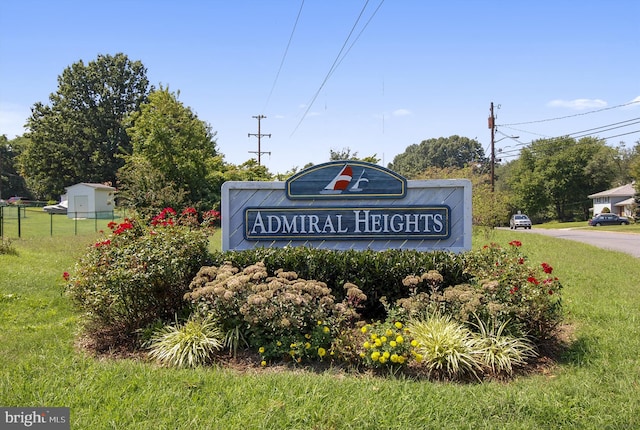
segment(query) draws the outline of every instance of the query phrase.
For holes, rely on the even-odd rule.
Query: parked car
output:
[[[67,214],[68,206],[68,201],[65,200],[57,204],[45,206],[43,208],[44,211],[51,214]]]
[[[527,229],[531,229],[532,225],[531,221],[527,215],[521,214],[513,214],[510,220],[510,228],[512,229],[516,229],[520,227]]]
[[[610,214],[600,214],[596,216],[589,220],[588,224],[591,226],[614,225],[629,225],[630,222],[628,218],[608,213]]]
[[[8,204],[5,200],[1,199],[0,200],[0,206],[7,206]]]

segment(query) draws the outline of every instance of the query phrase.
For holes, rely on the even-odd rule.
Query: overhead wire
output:
[[[366,0],[366,1],[362,9],[345,40],[333,63],[329,69],[318,89],[315,93],[311,100],[307,105],[306,109],[290,136],[293,136],[307,116],[310,110],[324,86],[337,67],[339,65],[350,50],[353,45],[362,32],[362,30],[358,36],[347,50],[343,56],[343,52],[362,17],[370,0]],[[372,16],[362,29],[364,30],[384,1],[382,0],[374,12]]]
[[[280,64],[270,91],[264,106],[262,111],[265,112],[275,88],[284,64],[286,58],[295,32],[303,9],[304,4],[304,0],[302,0],[300,6],[294,25],[292,30],[286,47],[281,60]]]

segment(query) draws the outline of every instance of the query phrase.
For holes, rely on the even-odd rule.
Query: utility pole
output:
[[[490,174],[491,188],[491,192],[494,192],[495,186],[495,124],[494,105],[491,101],[490,110],[490,116],[488,119],[488,126],[491,130],[491,141]]]
[[[261,134],[261,119],[265,119],[267,117],[263,115],[259,115],[257,116],[252,116],[252,118],[256,118],[258,121],[258,133],[256,134],[249,133],[247,137],[256,136],[258,140],[258,151],[250,151],[248,152],[257,154],[257,159],[259,167],[261,164],[261,154],[267,154],[271,155],[271,152],[265,152],[261,151],[261,137],[266,136],[271,138],[271,134]]]

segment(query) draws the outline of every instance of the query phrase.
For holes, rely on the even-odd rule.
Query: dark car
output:
[[[592,218],[588,223],[591,226],[616,225],[629,225],[630,222],[628,218],[619,216],[614,214],[601,214]]]
[[[513,214],[510,220],[510,228],[512,229],[516,229],[520,227],[527,229],[531,229],[532,225],[531,221],[527,215],[521,214]]]

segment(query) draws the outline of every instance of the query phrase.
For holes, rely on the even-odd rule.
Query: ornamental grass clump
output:
[[[506,334],[509,321],[498,324],[495,320],[488,324],[477,318],[477,324],[473,324],[478,330],[474,335],[478,341],[479,354],[484,366],[491,370],[493,374],[505,373],[511,376],[515,367],[526,365],[529,360],[537,357],[537,352],[534,346],[527,338],[514,336]]]
[[[473,335],[471,331],[447,315],[434,314],[424,320],[414,320],[407,324],[409,333],[415,341],[415,349],[421,357],[421,365],[427,369],[430,376],[438,378],[460,379],[472,375],[478,377],[477,372],[482,370],[482,362],[478,351],[479,341]]]
[[[167,325],[155,332],[149,343],[149,356],[164,365],[179,367],[195,367],[204,365],[209,363],[216,351],[220,350],[224,344],[224,334],[219,325],[210,317],[203,317],[196,314],[191,316],[184,324]]]

